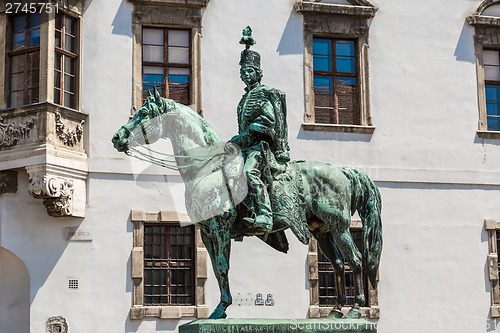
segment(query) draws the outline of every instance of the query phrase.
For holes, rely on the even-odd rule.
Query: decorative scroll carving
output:
[[[24,138],[29,137],[29,133],[34,124],[34,120],[30,119],[24,123],[17,124],[12,122],[10,123],[4,123],[4,119],[0,116],[0,147],[10,147],[16,144],[19,140]]]
[[[61,317],[62,316],[59,316],[55,317],[51,317],[47,320],[46,325],[46,332],[44,333],[67,333],[68,331],[68,326],[65,318]]]
[[[15,171],[2,171],[4,172],[0,172],[0,194],[11,193],[16,193],[18,184],[17,179],[17,172]]]
[[[29,183],[29,192],[34,198],[43,199],[43,203],[46,208],[49,215],[55,217],[70,216],[72,213],[73,185],[73,180],[53,176],[44,174],[45,175],[36,175],[30,176]]]
[[[86,122],[83,120],[81,120],[80,124],[77,125],[75,130],[71,131],[65,127],[61,120],[61,116],[59,112],[55,112],[56,122],[56,133],[59,139],[61,139],[65,145],[70,146],[74,146],[78,142],[80,142],[83,134],[83,126]]]

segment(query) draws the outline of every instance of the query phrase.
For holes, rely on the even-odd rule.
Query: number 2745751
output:
[[[25,3],[7,2],[5,5],[6,10],[4,11],[8,14],[13,14],[44,13],[42,12],[49,13],[53,12],[58,13],[59,11],[59,7],[58,3],[53,4],[49,2],[45,3],[46,2],[34,3]]]

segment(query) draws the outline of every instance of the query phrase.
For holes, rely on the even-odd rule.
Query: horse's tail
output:
[[[362,220],[363,228],[363,259],[368,277],[372,286],[376,288],[377,282],[377,274],[381,255],[382,245],[381,201],[380,192],[372,180],[364,173],[358,170],[350,168],[342,168],[343,173],[350,179],[352,191],[351,198],[351,204],[352,214],[356,209]]]

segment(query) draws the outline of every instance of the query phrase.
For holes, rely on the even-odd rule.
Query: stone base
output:
[[[309,333],[324,332],[347,333],[377,333],[376,323],[358,319],[354,320],[346,319],[335,319],[323,318],[321,319],[223,319],[215,320],[205,319],[192,321],[179,327],[179,333],[275,333]]]

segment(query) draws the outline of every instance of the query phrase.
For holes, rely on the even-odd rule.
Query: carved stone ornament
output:
[[[11,193],[16,193],[18,184],[17,179],[17,172],[15,171],[3,171],[1,172],[0,173],[0,194]]]
[[[17,124],[12,122],[10,123],[5,123],[3,118],[0,116],[0,148],[5,147],[10,147],[15,145],[19,140],[24,138],[29,137],[29,133],[31,129],[34,125],[34,121],[32,118],[24,123]]]
[[[72,213],[73,185],[73,181],[72,180],[45,174],[43,175],[36,175],[30,176],[29,183],[29,192],[34,198],[43,199],[43,203],[46,208],[49,215],[55,217],[70,216]]]
[[[67,333],[68,331],[68,326],[65,318],[61,317],[62,316],[59,316],[55,317],[51,317],[47,320],[46,325],[46,332],[44,333]]]
[[[61,139],[65,145],[73,147],[77,142],[80,142],[83,134],[83,126],[86,122],[83,120],[81,120],[80,124],[77,125],[75,130],[71,131],[67,129],[61,120],[61,115],[57,112],[55,113],[56,121],[56,133],[59,139]]]

